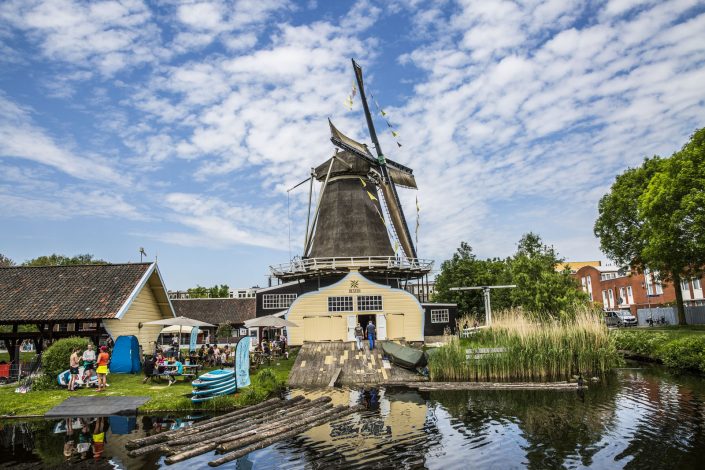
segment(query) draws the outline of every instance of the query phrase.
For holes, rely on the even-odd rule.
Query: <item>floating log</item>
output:
[[[427,382],[423,383],[407,383],[406,386],[417,389],[420,391],[436,391],[459,390],[556,390],[567,391],[576,390],[583,388],[576,382],[548,382],[544,383],[538,382],[499,382]]]
[[[179,436],[175,436],[167,440],[169,446],[202,442],[213,437],[218,437],[235,431],[271,420],[279,420],[283,417],[288,416],[295,412],[316,407],[331,401],[331,397],[321,397],[313,401],[307,400],[301,401],[292,407],[279,409],[269,416],[265,415],[233,423],[231,422],[225,423],[220,427],[208,429],[206,431],[196,430],[197,432]]]
[[[227,419],[236,419],[255,414],[259,411],[274,408],[278,406],[287,406],[293,402],[305,399],[299,396],[291,400],[282,400],[279,398],[274,398],[258,404],[250,406],[219,416],[204,421],[188,428],[168,431],[149,436],[128,441],[125,448],[132,449],[156,443],[164,442],[171,436],[179,435],[192,432],[197,429],[208,429],[212,426],[222,422]]]
[[[228,441],[238,441],[246,438],[246,442],[236,447],[240,447],[248,443],[257,441],[269,435],[281,432],[281,427],[286,426],[288,430],[295,421],[300,419],[301,410],[293,411],[278,418],[263,426],[244,432],[240,429],[237,431],[229,432],[225,429],[218,429],[217,433],[206,436],[198,435],[193,437],[198,440],[194,444],[178,449],[173,449],[171,456],[166,459],[167,463],[171,464],[211,451],[219,444]],[[316,411],[314,416],[320,416],[333,407],[324,401],[330,401],[330,397],[320,397],[329,399],[312,405],[310,402],[307,411],[314,409],[323,411]],[[320,403],[325,403],[326,408],[321,408]],[[169,442],[170,445],[178,443]]]
[[[277,434],[235,451],[224,455],[217,459],[209,462],[209,466],[216,467],[241,457],[251,452],[268,446],[276,442],[297,436],[299,434],[309,429],[356,412],[363,410],[364,406],[359,406],[348,408],[344,406],[334,408],[331,413],[325,413],[321,415],[304,419],[301,423],[294,428],[286,432]]]

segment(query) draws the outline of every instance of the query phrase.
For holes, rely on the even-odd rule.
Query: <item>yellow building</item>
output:
[[[298,326],[288,327],[289,345],[300,345],[304,342],[327,341],[354,341],[354,327],[359,323],[364,327],[370,319],[375,322],[377,330],[377,339],[402,339],[408,341],[421,342],[424,338],[424,309],[415,296],[407,291],[371,281],[356,271],[352,271],[341,280],[331,285],[298,296],[287,310],[286,318]]]

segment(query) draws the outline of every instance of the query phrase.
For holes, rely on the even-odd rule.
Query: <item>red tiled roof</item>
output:
[[[252,298],[244,299],[219,298],[215,299],[186,299],[170,300],[177,316],[182,316],[218,325],[226,323],[233,324],[243,323],[245,321],[256,317],[256,299]]]
[[[64,321],[114,318],[151,265],[150,263],[122,264],[0,268],[0,323],[5,322]]]

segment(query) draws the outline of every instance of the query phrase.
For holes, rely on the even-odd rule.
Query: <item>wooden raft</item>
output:
[[[414,388],[420,391],[438,391],[461,390],[546,390],[569,391],[574,391],[579,389],[586,388],[586,386],[581,386],[575,382],[548,382],[544,383],[538,382],[523,382],[519,383],[503,382],[429,382],[425,383],[412,383],[404,384],[410,388]]]
[[[289,376],[288,382],[291,387],[325,387],[338,385],[356,385],[371,386],[422,381],[427,380],[415,372],[398,367],[383,359],[383,353],[380,343],[375,349],[370,351],[367,343],[362,351],[356,351],[356,342],[332,342],[306,343],[301,347]]]
[[[313,400],[299,396],[289,400],[274,399],[200,422],[192,426],[128,441],[126,445],[129,456],[134,457],[155,452],[167,455],[165,462],[171,464],[183,461],[199,455],[215,451],[222,455],[210,461],[209,465],[213,467],[221,465],[282,440],[294,437],[312,428],[344,417],[361,410],[365,407],[332,406],[330,397],[323,397]]]

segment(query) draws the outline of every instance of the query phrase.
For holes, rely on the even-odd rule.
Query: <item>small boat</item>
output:
[[[417,349],[405,346],[390,341],[382,342],[382,348],[384,352],[390,359],[392,363],[401,367],[413,370],[419,367],[424,367],[427,363],[427,357],[424,351]]]
[[[192,395],[206,395],[225,390],[236,384],[236,379],[232,379],[227,381],[217,383],[210,387],[193,390]]]

